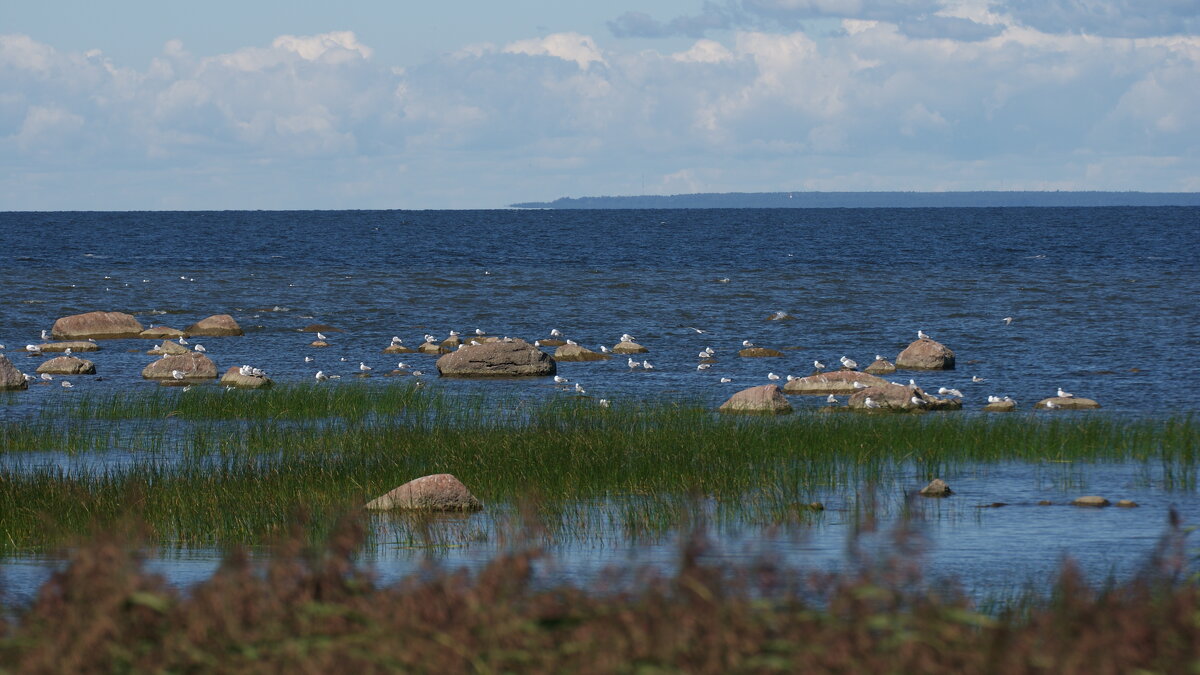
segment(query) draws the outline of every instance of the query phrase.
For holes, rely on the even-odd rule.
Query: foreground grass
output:
[[[0,613],[13,619],[0,625],[0,672],[322,672],[553,673],[631,672],[978,673],[1073,673],[1194,672],[1200,665],[1200,594],[1195,582],[1179,579],[1182,532],[1173,528],[1151,568],[1157,572],[1099,592],[1067,567],[1053,584],[1050,600],[991,615],[981,613],[954,591],[923,584],[916,564],[889,561],[854,576],[806,575],[760,563],[741,568],[718,568],[702,564],[703,542],[692,538],[673,576],[592,593],[572,587],[544,588],[535,583],[535,552],[503,556],[476,575],[429,571],[391,586],[379,586],[353,560],[362,532],[352,522],[336,530],[325,548],[306,548],[297,536],[279,546],[270,559],[256,566],[234,553],[211,578],[184,593],[143,570],[129,551],[138,548],[132,542],[106,534],[76,549],[68,566],[45,583],[30,607]]]
[[[563,533],[593,534],[617,523],[627,534],[666,532],[688,516],[693,496],[711,500],[725,519],[770,526],[810,517],[806,505],[832,492],[932,478],[962,463],[1135,461],[1161,474],[1170,488],[1195,490],[1200,436],[1191,418],[1126,422],[1102,416],[877,416],[805,414],[773,419],[724,417],[694,406],[600,407],[585,398],[536,404],[452,399],[404,384],[336,386],[293,386],[261,392],[155,392],[128,399],[82,398],[73,408],[46,410],[35,421],[0,425],[0,444],[18,465],[22,450],[55,450],[69,454],[92,452],[108,443],[134,462],[104,470],[72,470],[10,466],[0,470],[0,552],[41,550],[133,512],[145,520],[153,538],[165,545],[208,546],[260,542],[286,529],[289,516],[302,511],[312,514],[318,532],[328,528],[334,516],[413,478],[434,473],[453,473],[491,508],[537,494],[544,516],[557,518]],[[605,501],[609,516],[577,505]]]

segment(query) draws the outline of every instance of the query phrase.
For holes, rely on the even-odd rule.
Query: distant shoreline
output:
[[[1200,192],[1169,192],[1041,191],[875,192],[796,192],[737,193],[703,193],[668,195],[565,197],[548,202],[523,202],[511,204],[512,208],[537,209],[667,209],[690,208],[944,208],[1035,207],[1200,206]]]

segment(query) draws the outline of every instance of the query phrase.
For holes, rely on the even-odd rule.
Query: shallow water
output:
[[[866,365],[876,353],[893,358],[922,329],[957,351],[957,371],[897,374],[890,379],[963,389],[967,409],[981,407],[989,394],[1014,396],[1025,409],[1059,387],[1100,401],[1105,409],[1088,414],[1141,418],[1196,411],[1188,377],[1200,339],[1200,208],[1122,208],[571,211],[0,213],[0,281],[5,289],[0,338],[17,367],[31,373],[40,361],[19,351],[59,316],[93,310],[131,311],[144,323],[182,327],[211,314],[231,313],[247,332],[240,338],[199,338],[220,369],[247,363],[266,369],[276,381],[309,381],[317,369],[350,377],[364,361],[381,374],[401,359],[427,372],[429,386],[453,393],[482,391],[537,400],[566,395],[545,381],[437,381],[432,356],[380,354],[395,334],[414,347],[426,331],[444,337],[450,329],[539,339],[555,328],[593,350],[629,331],[648,349],[655,371],[629,370],[623,357],[602,363],[563,363],[558,370],[598,399],[688,399],[715,406],[739,388],[767,383],[766,373],[808,375],[814,358],[831,364],[844,354]],[[945,477],[959,494],[946,501],[919,501],[931,572],[959,576],[969,588],[995,588],[1044,578],[1069,553],[1094,576],[1131,574],[1147,559],[1174,504],[1191,524],[1200,520],[1195,486],[1172,485],[1139,463],[1059,468],[1021,464],[964,467]],[[826,567],[844,565],[852,510],[833,495],[823,516],[783,537],[749,527],[718,529],[713,554],[733,559],[764,551],[789,562]],[[68,404],[83,391],[127,391],[158,386],[139,379],[150,340],[102,341],[95,377],[71,377],[73,391],[51,383],[0,397],[0,420],[30,419],[42,405]],[[676,551],[671,541],[635,543],[617,533],[598,542],[567,542],[553,551],[563,578],[585,580],[605,565],[628,559],[670,566]],[[4,467],[53,466],[92,471],[154,458],[115,452],[72,457],[48,451],[4,459]],[[382,546],[364,554],[386,579],[413,569],[429,551]],[[217,554],[195,550],[155,562],[180,583],[207,575]],[[10,560],[3,568],[9,592],[24,593],[56,563],[52,558]],[[1060,502],[1083,493],[1136,499],[1143,507],[1130,510],[1032,506],[1041,498]],[[488,542],[435,551],[447,564],[478,566],[496,551]],[[327,350],[307,347],[313,336],[296,330],[313,322],[340,326]],[[784,350],[783,359],[744,359],[735,356],[743,339]],[[919,486],[915,476],[896,482],[886,497],[892,519],[904,491]],[[714,347],[718,362],[708,371],[695,370],[698,350]],[[795,397],[793,405],[817,407],[824,399]],[[775,311],[787,311],[794,320],[765,321]],[[994,501],[1013,506],[977,509]]]

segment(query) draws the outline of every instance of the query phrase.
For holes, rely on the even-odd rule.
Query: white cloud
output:
[[[592,63],[606,64],[603,55],[591,37],[570,32],[552,34],[545,37],[518,41],[506,45],[502,51],[510,54],[547,55],[567,61],[574,61],[581,69],[587,70]]]

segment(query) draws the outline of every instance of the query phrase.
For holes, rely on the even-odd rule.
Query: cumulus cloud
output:
[[[1122,37],[1139,37],[1177,35],[1194,35],[1200,32],[1200,5],[1194,0],[1155,0],[1148,2],[1140,0],[1009,0],[996,6],[998,10],[1007,12],[1021,24],[1049,33],[1074,33]]]
[[[575,33],[556,33],[544,37],[513,42],[505,46],[502,51],[511,54],[521,54],[538,56],[545,55],[576,63],[581,69],[586,70],[593,63],[605,64],[604,58],[591,37]]]

